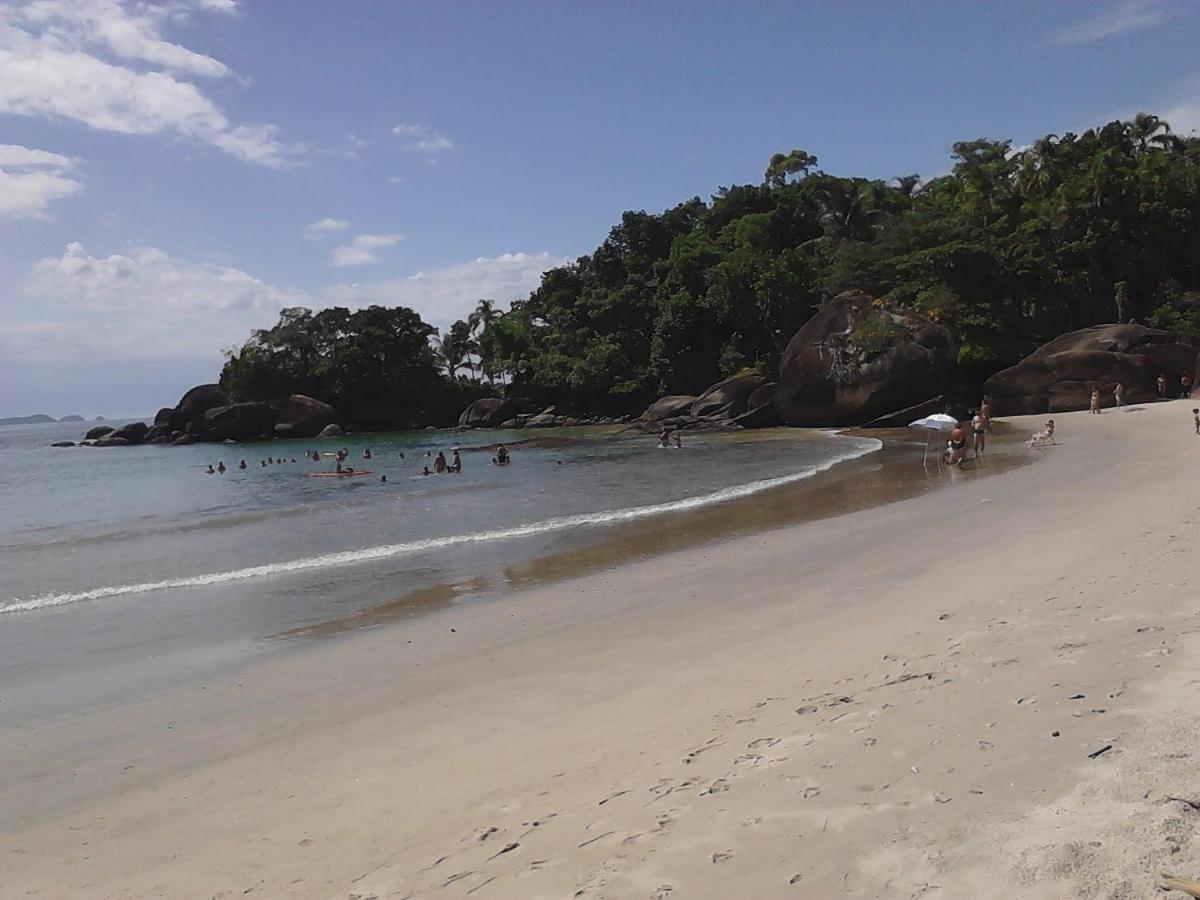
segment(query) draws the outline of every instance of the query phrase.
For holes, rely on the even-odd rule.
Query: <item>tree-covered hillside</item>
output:
[[[1025,148],[983,139],[954,144],[951,173],[923,182],[914,174],[884,181],[830,175],[803,149],[772,157],[760,184],[723,187],[707,203],[696,197],[660,214],[628,211],[595,252],[545,274],[538,289],[503,314],[487,304],[440,339],[443,373],[451,380],[463,369],[503,390],[578,410],[628,413],[659,394],[697,392],[723,377],[751,368],[773,376],[788,340],[822,303],[844,290],[857,288],[916,309],[949,328],[960,341],[959,364],[964,381],[977,382],[1060,333],[1095,323],[1132,320],[1200,335],[1200,309],[1192,292],[1200,288],[1200,138],[1177,136],[1156,116],[1141,115],[1080,134],[1049,135]],[[309,355],[281,354],[264,331],[229,359],[221,381],[247,397],[312,384],[307,375],[332,365],[319,348]],[[389,380],[373,376],[361,384],[401,391],[407,369],[396,369]],[[360,364],[389,367],[386,358],[371,356]]]

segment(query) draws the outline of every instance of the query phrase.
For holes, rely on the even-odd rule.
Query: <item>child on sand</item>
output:
[[[1123,384],[1119,382],[1114,385],[1113,391],[1116,405],[1119,409],[1124,406],[1124,400],[1125,388]]]
[[[1090,414],[1100,414],[1101,408],[1100,393],[1098,389],[1093,388],[1090,397]]]

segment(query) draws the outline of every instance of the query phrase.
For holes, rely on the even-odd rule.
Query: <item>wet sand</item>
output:
[[[405,897],[752,897],[1139,898],[1153,896],[1158,871],[1200,875],[1197,812],[1173,797],[1194,797],[1200,646],[1195,532],[1200,519],[1197,441],[1184,403],[1169,403],[1123,413],[1058,415],[1060,442],[1031,465],[876,507],[705,544],[522,590],[497,603],[469,603],[320,641],[204,685],[161,693],[123,709],[46,724],[36,735],[0,728],[0,746],[45,747],[42,769],[5,791],[0,892],[3,896]],[[81,736],[109,730],[125,736],[109,751],[87,754]],[[1033,419],[1014,422],[1014,435],[1033,430]]]
[[[846,434],[881,440],[883,449],[840,465],[809,479],[713,506],[636,521],[578,538],[568,535],[557,542],[571,545],[566,549],[549,549],[529,559],[506,566],[496,578],[477,578],[422,588],[352,615],[291,629],[275,636],[280,639],[325,638],[446,609],[456,603],[494,600],[519,590],[543,586],[659,555],[860,511],[1019,468],[1035,461],[1023,445],[1027,436],[1004,423],[996,423],[996,433],[989,436],[989,452],[957,469],[937,464],[935,448],[927,464],[923,460],[923,442],[914,432],[896,429],[849,430]],[[780,429],[761,429],[738,437],[747,442],[777,439]]]

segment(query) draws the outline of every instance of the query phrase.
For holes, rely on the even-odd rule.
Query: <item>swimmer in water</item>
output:
[[[247,467],[247,463],[245,459],[242,459],[239,463],[238,469],[245,470]]]
[[[433,474],[427,466],[424,466],[422,474],[424,476],[429,476]]]
[[[216,474],[216,472],[211,463],[210,463],[205,474]]]
[[[372,459],[372,453],[371,448],[367,447],[369,448],[364,449],[363,454],[363,459],[368,460]]]
[[[217,472],[220,474],[225,474],[226,468],[223,461],[219,461],[217,468]]]

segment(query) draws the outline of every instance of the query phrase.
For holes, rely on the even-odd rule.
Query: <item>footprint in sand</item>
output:
[[[763,738],[756,739],[747,744],[747,749],[759,749],[772,747],[779,743],[781,739],[773,737],[765,737]]]
[[[711,862],[715,864],[724,863],[732,859],[734,855],[733,849],[728,849],[723,851],[716,851],[711,854],[710,858]]]
[[[758,764],[763,758],[760,754],[746,753],[738,756],[733,759],[733,763],[736,765],[748,765],[753,766]]]

